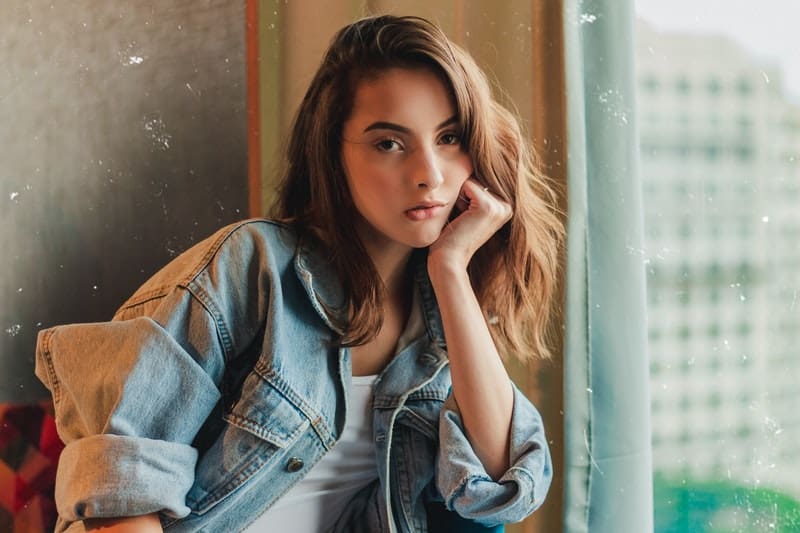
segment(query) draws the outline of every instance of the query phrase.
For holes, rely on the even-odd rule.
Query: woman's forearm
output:
[[[509,445],[511,420],[513,409],[513,392],[509,378],[490,333],[484,316],[470,283],[466,270],[444,264],[429,264],[429,273],[442,317],[450,364],[454,395],[463,421],[468,439],[487,472],[494,479],[498,479],[509,467]]]
[[[96,531],[104,533],[163,533],[160,521],[157,514],[152,514],[134,517],[112,518],[98,518],[85,520],[84,524],[87,531]]]

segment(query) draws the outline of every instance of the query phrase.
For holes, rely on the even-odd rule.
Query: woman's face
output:
[[[378,77],[361,81],[356,89],[352,113],[343,126],[342,160],[350,193],[360,216],[357,231],[368,250],[379,252],[398,247],[410,249],[429,246],[438,238],[457,200],[462,185],[472,172],[471,159],[462,147],[461,136],[454,103],[444,82],[429,69],[392,68],[381,73]]]

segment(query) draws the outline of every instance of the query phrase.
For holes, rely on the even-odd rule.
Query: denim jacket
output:
[[[82,531],[84,518],[139,515],[158,512],[165,531],[242,531],[301,479],[336,442],[344,427],[351,370],[350,351],[332,343],[345,318],[342,289],[323,254],[300,244],[289,226],[257,218],[231,225],[188,250],[148,280],[118,311],[111,322],[57,326],[40,332],[36,351],[36,374],[53,394],[59,434],[66,445],[57,468],[56,497],[59,519],[56,531]],[[457,405],[450,394],[451,383],[443,328],[423,259],[417,261],[415,278],[427,332],[400,351],[379,375],[374,386],[373,431],[379,479],[358,493],[335,524],[334,532],[427,532],[425,505],[436,501],[462,516],[488,526],[522,520],[542,503],[552,478],[551,461],[539,413],[515,387],[509,457],[510,467],[496,482],[486,472],[467,439]]]

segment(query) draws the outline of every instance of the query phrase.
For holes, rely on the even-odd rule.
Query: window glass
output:
[[[735,533],[800,530],[800,337],[800,77],[796,21],[800,19],[800,3],[777,0],[761,0],[754,19],[753,2],[724,0],[637,0],[636,58],[643,194],[647,268],[656,532]]]

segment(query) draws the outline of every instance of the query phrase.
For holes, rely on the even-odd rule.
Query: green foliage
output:
[[[800,531],[800,502],[780,492],[764,488],[745,487],[726,480],[702,481],[670,478],[656,472],[654,479],[655,533],[795,533]]]

